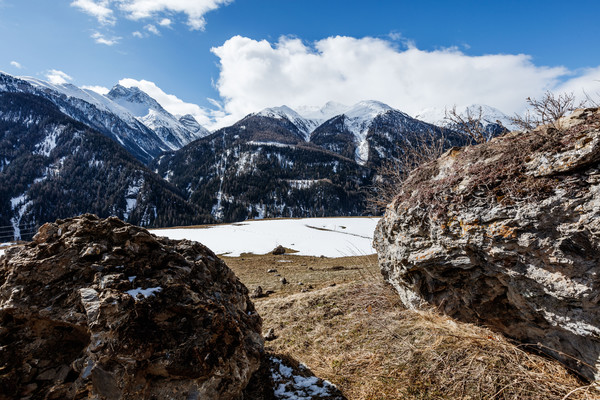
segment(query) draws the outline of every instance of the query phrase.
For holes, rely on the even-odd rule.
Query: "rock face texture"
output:
[[[600,379],[600,109],[583,109],[551,126],[539,127],[529,132],[514,132],[482,145],[450,150],[437,160],[414,171],[405,182],[376,229],[374,242],[384,278],[396,288],[405,304],[410,307],[431,304],[457,319],[482,324],[533,346],[554,357],[588,379]]]
[[[8,250],[0,260],[0,399],[28,398],[37,399],[238,399],[260,364],[263,352],[261,321],[248,297],[248,292],[229,268],[208,249],[199,243],[158,238],[145,230],[112,218],[101,220],[91,214],[43,225],[30,244]]]

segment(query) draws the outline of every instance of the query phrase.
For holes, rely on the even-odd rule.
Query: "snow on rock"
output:
[[[301,363],[297,372],[292,367],[288,366],[280,359],[275,357],[271,357],[271,367],[270,371],[273,382],[274,395],[276,399],[287,400],[297,400],[330,399],[341,399],[343,398],[336,387],[332,384],[315,376],[303,376],[305,375],[311,375]]]
[[[375,253],[371,245],[374,230],[379,218],[373,217],[342,217],[334,218],[275,219],[259,221],[255,220],[232,224],[213,225],[203,228],[184,228],[152,230],[157,236],[166,236],[172,239],[188,239],[202,243],[218,254],[225,254],[229,256],[238,256],[242,253],[266,254],[279,245],[298,251],[297,255],[337,257],[371,254]]]
[[[154,295],[159,292],[162,291],[162,287],[158,287],[143,289],[139,286],[138,288],[130,290],[129,290],[125,293],[127,293],[135,299],[137,299],[139,294],[140,295],[141,295],[145,298],[147,298]],[[131,277],[129,277],[129,281],[132,282],[135,278],[135,276]]]

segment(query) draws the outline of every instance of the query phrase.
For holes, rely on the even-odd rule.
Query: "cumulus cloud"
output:
[[[109,38],[99,32],[94,32],[91,36],[94,40],[96,43],[105,45],[110,46],[112,46],[118,43],[121,38],[119,37],[113,37]]]
[[[160,35],[160,33],[158,29],[154,26],[155,25],[149,24],[145,26],[144,29],[151,33],[155,35]]]
[[[138,80],[126,78],[119,81],[119,84],[127,88],[136,87],[148,94],[153,98],[164,108],[173,115],[180,115],[190,114],[194,116],[199,123],[208,129],[213,129],[215,126],[215,121],[220,121],[226,115],[221,111],[208,110],[195,104],[185,102],[174,95],[165,92],[153,82],[145,80]]]
[[[83,85],[85,86],[81,86],[81,89],[94,91],[95,92],[99,94],[104,95],[108,94],[110,91],[110,89],[102,86],[97,86],[95,85],[89,86]]]
[[[161,26],[166,27],[170,27],[172,23],[172,21],[168,18],[163,18],[158,24]]]
[[[59,70],[54,69],[50,69],[52,70],[47,71],[45,75],[49,82],[53,84],[65,84],[73,80],[73,78],[67,74]]]
[[[560,92],[573,93],[578,101],[592,100],[593,103],[600,104],[600,66],[593,68],[588,68],[583,70],[576,76],[559,85],[556,89],[556,92]]]
[[[21,65],[19,62],[15,61],[11,61],[10,64],[12,66],[18,69],[23,69],[22,63]]]
[[[220,58],[220,74],[216,87],[222,97],[226,113],[239,117],[266,107],[284,104],[293,107],[305,105],[320,105],[333,101],[349,104],[368,99],[376,99],[410,114],[415,114],[428,107],[462,106],[477,103],[487,104],[509,113],[522,111],[526,97],[540,95],[546,90],[555,88],[570,73],[566,68],[536,66],[529,55],[519,54],[515,55],[505,54],[470,56],[455,48],[429,51],[420,50],[409,42],[401,49],[393,41],[375,38],[330,37],[308,45],[297,38],[283,37],[274,43],[236,36],[211,51]],[[403,40],[402,36],[394,35],[395,40]]]
[[[209,12],[232,2],[234,0],[74,0],[71,5],[78,8],[88,14],[97,18],[100,23],[105,24],[114,24],[118,15],[122,14],[127,18],[135,20],[148,19],[156,19],[161,26],[167,26],[171,23],[170,19],[163,16],[165,13],[172,14],[184,14],[187,18],[187,24],[191,30],[203,30],[206,24],[204,15]]]
[[[114,25],[115,19],[113,11],[110,6],[113,1],[109,0],[76,0],[71,3],[71,6],[78,8],[84,12],[96,18],[101,24],[105,24]]]

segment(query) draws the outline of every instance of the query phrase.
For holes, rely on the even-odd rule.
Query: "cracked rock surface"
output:
[[[0,259],[0,399],[152,399],[237,399],[260,366],[263,350],[260,319],[249,299],[247,290],[230,269],[207,248],[197,242],[171,240],[154,236],[144,229],[127,224],[115,218],[99,219],[91,214],[43,225],[31,243],[10,249]]]
[[[590,380],[599,380],[600,373],[600,109],[581,109],[552,126],[543,126],[528,132],[513,132],[482,145],[450,150],[436,160],[413,171],[399,190],[399,195],[387,209],[375,232],[374,244],[384,278],[395,287],[405,305],[415,308],[427,304],[434,305],[443,312],[460,320],[485,325],[547,353]]]

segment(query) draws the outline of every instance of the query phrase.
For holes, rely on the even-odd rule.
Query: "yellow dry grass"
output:
[[[312,291],[301,293],[297,287],[274,287],[280,291],[273,297],[255,300],[256,306],[264,321],[264,331],[273,327],[278,338],[266,344],[268,351],[287,355],[306,364],[315,374],[336,384],[350,400],[401,399],[519,399],[581,400],[600,399],[600,391],[591,386],[586,386],[555,361],[529,353],[503,337],[484,328],[457,322],[432,310],[416,312],[403,308],[396,293],[382,282],[372,257],[355,257],[354,261],[323,259],[296,257],[296,262],[281,269],[290,276],[307,281],[309,276],[321,280]],[[254,285],[269,276],[263,272],[269,259],[278,260],[274,255],[255,257],[249,265],[238,259],[226,259],[243,281],[252,281]],[[342,264],[345,270],[331,270],[328,263]],[[362,269],[346,269],[358,263],[364,265]],[[338,281],[335,287],[328,286],[332,281]],[[343,272],[342,276],[328,275]]]

